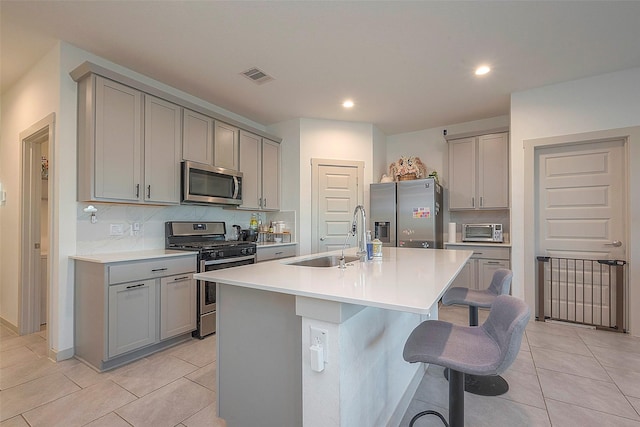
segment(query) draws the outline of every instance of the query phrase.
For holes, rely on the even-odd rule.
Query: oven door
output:
[[[216,331],[215,315],[216,307],[216,282],[202,281],[198,281],[198,319],[199,329],[197,332],[201,338]],[[200,272],[212,271],[244,265],[254,264],[256,261],[256,256],[252,255],[225,259],[208,261],[200,260]]]

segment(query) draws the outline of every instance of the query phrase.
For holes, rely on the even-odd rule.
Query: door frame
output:
[[[49,141],[49,164],[54,165],[53,152],[55,127],[55,113],[52,113],[19,134],[19,139],[22,145],[21,154],[21,167],[20,186],[22,199],[20,203],[20,239],[19,262],[20,282],[18,286],[18,331],[20,335],[39,332],[41,323],[40,314],[41,294],[36,279],[40,273],[41,263],[40,257],[33,257],[32,249],[36,243],[40,243],[41,204],[40,163],[33,158],[34,154],[40,153],[40,144]],[[51,237],[53,232],[52,209],[53,187],[52,183],[54,170],[50,166],[48,184],[48,216],[49,242],[53,241]],[[47,262],[47,293],[51,296],[51,280],[52,262]],[[47,313],[49,318],[51,311],[51,298],[49,297]],[[50,333],[50,321],[46,319],[48,327],[47,337]]]
[[[538,249],[537,238],[538,229],[537,224],[538,207],[536,162],[537,150],[541,148],[557,147],[579,143],[596,143],[619,139],[624,141],[625,189],[623,195],[625,202],[625,238],[628,243],[626,257],[629,264],[635,254],[633,241],[634,235],[639,234],[640,230],[632,230],[631,217],[632,196],[631,179],[631,143],[638,143],[640,139],[640,127],[625,128],[597,131],[525,140],[523,141],[524,157],[524,192],[523,196],[524,210],[523,224],[534,224],[534,227],[526,227],[522,230],[523,254],[523,277],[529,285],[524,288],[525,299],[534,307],[536,299],[535,285],[536,267],[536,257]],[[633,323],[632,314],[630,308],[637,299],[640,303],[640,292],[637,296],[629,286],[629,279],[632,275],[630,268],[625,278],[625,324],[629,332]]]
[[[318,241],[319,237],[318,230],[318,208],[320,204],[318,199],[319,197],[318,185],[319,181],[319,167],[324,166],[349,167],[357,168],[357,183],[358,187],[357,192],[357,204],[364,204],[364,171],[365,161],[338,160],[334,159],[324,159],[312,158],[311,161],[311,212],[311,253],[317,253],[318,249]]]

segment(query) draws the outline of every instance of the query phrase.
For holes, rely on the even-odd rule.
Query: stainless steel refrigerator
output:
[[[370,223],[373,228],[374,236],[382,241],[384,246],[391,246],[421,248],[443,248],[443,223],[442,200],[443,196],[442,187],[432,178],[374,184],[370,184]]]

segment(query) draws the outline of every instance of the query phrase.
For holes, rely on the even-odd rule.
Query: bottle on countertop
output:
[[[366,235],[366,243],[367,255],[367,259],[370,260],[373,258],[373,245],[371,237],[371,230],[367,230]]]
[[[377,238],[372,241],[373,251],[373,258],[382,258],[382,242],[378,239]]]
[[[258,222],[257,217],[255,213],[252,213],[251,216],[249,227],[249,228],[253,230],[257,230],[258,228]]]
[[[271,221],[269,227],[268,231],[269,233],[273,233],[274,231],[273,221],[272,223]]]

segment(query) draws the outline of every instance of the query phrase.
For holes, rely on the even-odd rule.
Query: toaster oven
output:
[[[502,224],[463,224],[462,229],[462,240],[465,242],[490,242],[503,243],[503,231]]]

